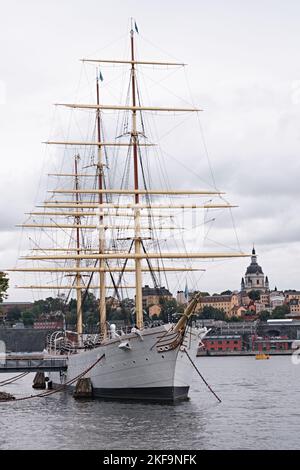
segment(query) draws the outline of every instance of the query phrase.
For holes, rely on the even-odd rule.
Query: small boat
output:
[[[256,354],[255,358],[259,360],[269,359],[271,357],[267,354],[261,353],[257,353],[259,354]]]

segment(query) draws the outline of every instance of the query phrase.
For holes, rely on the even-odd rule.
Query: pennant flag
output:
[[[103,81],[103,77],[101,71],[99,71],[99,78],[102,82]]]
[[[138,28],[136,22],[134,23],[135,25],[135,29],[137,33],[139,33]]]

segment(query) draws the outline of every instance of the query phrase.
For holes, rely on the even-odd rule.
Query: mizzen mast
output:
[[[103,195],[102,191],[104,186],[103,167],[103,154],[101,142],[101,123],[100,108],[97,108],[96,112],[97,126],[98,150],[97,170],[98,170],[99,208],[99,254],[104,254],[105,250],[105,241],[104,218],[102,207],[103,205]],[[105,258],[101,258],[99,261],[99,286],[100,292],[99,305],[100,327],[100,333],[103,339],[106,337],[106,287]],[[97,74],[96,85],[97,105],[99,106],[100,102],[99,85],[99,78]]]
[[[78,256],[78,259],[76,259],[76,267],[78,270],[75,275],[76,283],[76,295],[77,303],[76,301],[77,324],[77,334],[83,334],[82,309],[82,293],[81,289],[82,285],[80,267],[81,262],[80,257],[81,252],[80,247],[80,233],[81,217],[78,215],[75,216],[76,234],[76,252]],[[74,161],[75,177],[75,189],[78,191],[79,187],[78,167],[79,155],[75,155]],[[77,192],[75,194],[75,200],[77,206],[80,202],[79,197],[79,193]]]

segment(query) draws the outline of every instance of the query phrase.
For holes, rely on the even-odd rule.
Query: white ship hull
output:
[[[93,396],[103,398],[167,401],[173,402],[179,400],[187,399],[190,385],[193,374],[193,368],[185,350],[193,360],[196,356],[199,343],[199,329],[190,329],[181,342],[176,345],[174,338],[180,338],[173,332],[168,332],[170,325],[162,325],[162,326],[144,330],[142,336],[133,333],[125,335],[120,338],[108,340],[102,345],[93,349],[69,355],[67,373],[62,374],[56,373],[51,373],[51,380],[56,385],[66,383],[86,370],[102,356],[104,357],[84,376],[91,379],[93,390]],[[71,387],[76,387],[76,381]],[[130,349],[125,348],[128,344]]]

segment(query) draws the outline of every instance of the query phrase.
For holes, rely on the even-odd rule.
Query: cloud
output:
[[[148,153],[153,187],[172,185],[182,188],[213,187],[212,168],[217,187],[227,192],[226,199],[241,206],[234,210],[235,222],[242,247],[247,251],[255,241],[262,260],[267,260],[270,278],[273,270],[278,285],[284,284],[288,275],[291,287],[300,288],[296,269],[299,263],[299,168],[300,129],[299,68],[295,63],[300,34],[296,20],[300,9],[296,4],[283,11],[278,2],[272,2],[272,10],[254,0],[246,9],[237,2],[197,2],[188,2],[189,10],[180,2],[164,2],[160,5],[161,17],[153,24],[155,7],[132,1],[126,2],[115,9],[101,5],[101,22],[99,26],[99,4],[93,0],[87,0],[84,9],[79,1],[41,2],[31,0],[22,5],[13,1],[6,5],[0,30],[0,38],[4,46],[0,71],[0,79],[6,93],[1,93],[0,116],[1,137],[0,142],[1,169],[0,174],[2,201],[0,207],[0,236],[1,258],[6,265],[13,265],[18,255],[18,237],[14,225],[24,220],[23,213],[31,210],[36,202],[42,202],[50,185],[40,174],[66,167],[71,155],[64,152],[45,151],[40,142],[51,136],[67,135],[69,124],[73,137],[87,136],[88,127],[82,125],[84,114],[77,118],[71,113],[51,109],[51,103],[61,101],[93,101],[94,68],[81,68],[78,59],[84,56],[122,57],[128,48],[127,20],[129,7],[134,7],[141,33],[137,39],[138,57],[167,59],[166,49],[192,65],[170,76],[170,69],[158,74],[148,68],[141,77],[141,84],[152,76],[143,102],[166,104],[195,103],[205,110],[200,115],[200,126],[196,116],[146,116],[145,124],[156,124],[156,131],[148,134],[151,142],[162,136],[162,154]],[[241,261],[214,264],[198,282],[210,291],[220,291],[229,288],[237,288],[246,263]],[[220,211],[209,235],[216,245],[237,246],[230,215]],[[119,97],[118,82],[122,77],[122,68],[104,67],[104,89],[106,102],[117,102]],[[107,114],[109,132],[113,130],[112,116]],[[201,131],[202,129],[210,157],[208,162]],[[181,275],[178,282],[172,281],[174,287],[185,279]],[[171,22],[168,15],[171,6],[174,14]],[[24,296],[12,290],[12,296]],[[14,16],[16,4],[20,15]],[[268,24],[262,19],[268,16]]]

